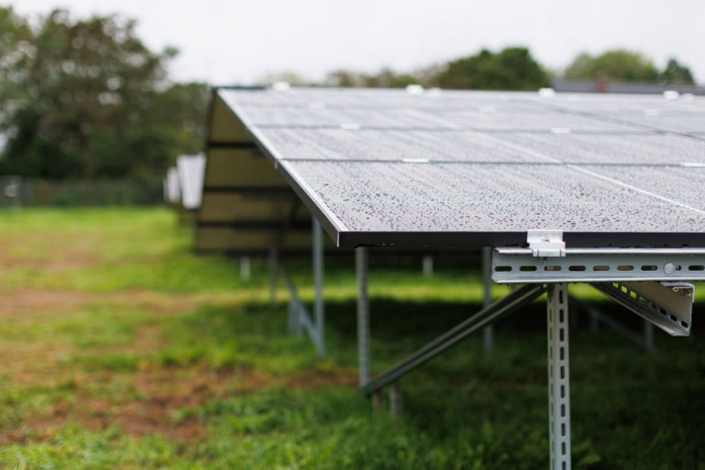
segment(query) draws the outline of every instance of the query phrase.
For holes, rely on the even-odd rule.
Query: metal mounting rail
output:
[[[477,313],[405,359],[360,388],[361,392],[365,395],[371,395],[386,386],[391,384],[414,369],[457,343],[470,334],[489,325],[504,315],[511,312],[541,296],[547,290],[546,286],[539,284],[534,284],[521,287]]]
[[[564,257],[549,257],[537,256],[531,248],[507,248],[494,249],[492,264],[492,279],[499,284],[520,283],[604,282],[625,281],[684,281],[705,280],[705,248],[646,249],[634,248],[566,248]]]
[[[310,338],[315,345],[320,356],[323,352],[323,340],[318,330],[311,319],[311,317],[299,297],[295,286],[293,282],[284,267],[280,265],[279,270],[290,295],[290,312],[294,314],[293,320],[298,324],[294,326],[302,325],[306,330]]]

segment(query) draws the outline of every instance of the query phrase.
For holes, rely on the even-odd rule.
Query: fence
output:
[[[61,181],[30,179],[26,179],[15,176],[0,176],[0,207],[59,206],[91,206],[128,205],[154,205],[163,203],[163,184],[161,178],[122,179],[118,180],[103,179],[93,180],[71,180]]]

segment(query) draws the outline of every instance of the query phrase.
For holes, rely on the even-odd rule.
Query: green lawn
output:
[[[269,310],[266,264],[255,261],[251,281],[241,281],[235,261],[219,257],[198,257],[190,252],[191,235],[168,209],[31,209],[0,212],[0,451],[0,465],[10,468],[396,468],[544,469],[548,465],[545,311],[540,301],[498,324],[495,352],[484,354],[479,337],[471,338],[403,379],[404,417],[399,420],[371,413],[370,403],[356,392],[355,281],[353,258],[326,260],[327,359],[318,361],[308,340],[286,335],[286,292],[281,285],[278,308]],[[571,334],[573,468],[705,469],[705,360],[703,303],[694,312],[694,333],[688,338],[671,338],[657,330],[655,355],[646,355],[635,345],[610,331],[591,332],[582,316]],[[370,279],[373,370],[379,372],[478,309],[481,302],[480,276],[471,261],[437,259],[435,276],[422,278],[419,260],[387,261],[373,258]],[[289,267],[305,302],[312,299],[310,264],[300,260]],[[637,317],[603,301],[605,312],[637,329]],[[575,286],[572,293],[589,301],[602,300],[586,286]],[[496,296],[509,289],[496,287]]]

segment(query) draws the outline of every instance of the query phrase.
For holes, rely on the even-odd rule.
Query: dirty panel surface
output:
[[[604,172],[610,179],[620,177],[611,171],[613,167],[590,167],[590,171],[561,165],[426,164],[338,162],[287,162],[287,167],[309,185],[345,226],[346,231],[460,231],[467,232],[524,231],[528,229],[549,227],[566,231],[593,232],[705,231],[705,211],[685,204],[680,206],[631,188],[629,183],[620,187],[607,179],[596,177],[594,173]],[[703,196],[705,189],[691,183],[688,187]]]
[[[538,154],[517,148],[513,142],[492,134],[467,131],[462,132],[446,129],[433,131],[429,130],[374,130],[354,131],[338,129],[279,129],[266,129],[266,135],[271,145],[283,151],[282,156],[284,160],[299,160],[303,159],[328,160],[398,161],[423,159],[440,162],[447,161],[490,162],[543,162],[553,160]]]
[[[516,146],[564,163],[581,164],[620,164],[647,165],[651,164],[678,165],[694,163],[705,164],[705,142],[691,138],[640,131],[626,134],[589,134],[569,133],[559,134],[537,133],[509,133],[495,136],[506,144],[512,144]]]
[[[547,99],[535,93],[454,92],[429,90],[418,96],[402,90],[326,89],[292,89],[283,93],[271,90],[219,90],[219,94],[276,164],[287,180],[341,246],[368,243],[363,235],[372,233],[409,235],[416,245],[443,244],[438,233],[468,234],[468,244],[507,243],[507,234],[515,234],[516,243],[525,242],[525,231],[532,229],[561,229],[570,234],[602,234],[600,244],[613,235],[637,234],[641,244],[668,245],[705,244],[705,130],[699,127],[705,112],[705,100],[698,98],[670,102],[659,96],[558,95]],[[383,236],[372,244],[385,244]]]

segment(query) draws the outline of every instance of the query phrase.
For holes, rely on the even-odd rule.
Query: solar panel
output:
[[[177,158],[177,164],[178,174],[181,192],[181,201],[185,209],[192,210],[199,208],[201,204],[202,191],[205,163],[205,157],[202,155],[184,155]]]
[[[228,107],[218,96],[214,94],[209,117],[209,132],[205,173],[203,181],[202,202],[197,215],[195,249],[200,252],[224,252],[241,255],[266,255],[271,245],[277,245],[281,255],[309,253],[311,245],[311,214],[301,202],[282,176],[258,149],[255,143]]]
[[[239,131],[265,154],[307,206],[314,213],[339,246],[500,246],[525,244],[528,229],[563,229],[566,242],[573,246],[705,246],[705,136],[698,122],[705,122],[705,99],[671,101],[651,96],[560,95],[550,99],[531,93],[432,91],[416,96],[401,90],[328,89],[295,88],[285,92],[270,90],[219,89],[216,96],[222,113],[228,110]]]
[[[176,167],[168,168],[167,175],[163,182],[164,196],[164,200],[169,204],[178,204],[180,201],[180,192],[178,175],[178,171]]]

